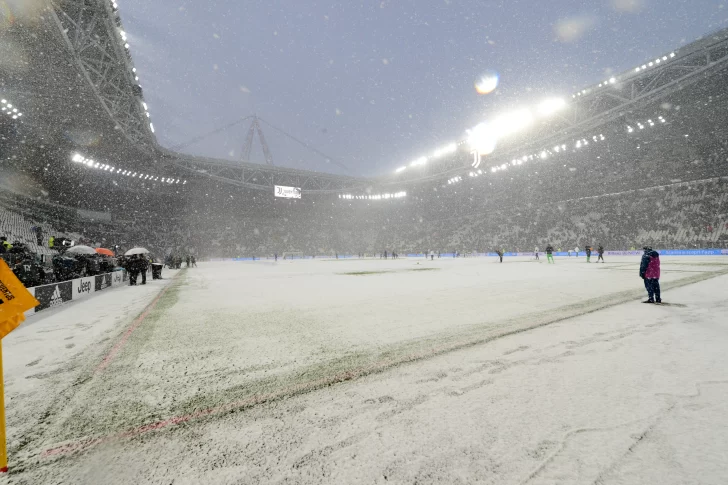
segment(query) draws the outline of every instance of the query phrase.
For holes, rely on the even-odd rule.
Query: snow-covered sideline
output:
[[[218,263],[183,271],[105,370],[95,372],[97,361],[123,333],[113,322],[120,315],[127,328],[132,316],[152,299],[152,287],[115,307],[98,306],[103,296],[24,325],[4,341],[14,459],[22,470],[10,475],[14,483],[728,483],[728,266],[723,258],[664,258],[663,299],[674,304],[661,307],[641,304],[641,280],[635,275],[638,258],[616,258],[604,265],[558,258],[556,266],[524,259],[500,264],[491,260],[301,261],[279,263]],[[112,320],[85,338],[77,356],[61,354],[63,329],[51,326],[52,317],[68,311],[84,326],[98,317]],[[46,355],[46,379],[55,384],[41,391],[23,361]],[[255,397],[293,388],[287,399],[248,405]],[[349,371],[355,380],[327,386],[325,377]],[[322,382],[320,390],[299,393],[301,382]],[[56,330],[55,342],[43,337],[41,330]],[[30,430],[23,420],[41,414]],[[7,339],[23,337],[24,348]],[[356,369],[384,370],[366,375]]]

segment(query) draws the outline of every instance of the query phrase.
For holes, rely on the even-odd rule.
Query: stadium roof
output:
[[[374,185],[397,188],[407,183],[461,176],[465,170],[481,162],[484,168],[500,165],[530,152],[538,152],[566,138],[582,136],[634,110],[660,99],[728,66],[728,29],[721,30],[689,45],[575,93],[567,100],[553,100],[541,107],[549,116],[523,125],[529,128],[499,140],[497,151],[487,157],[471,153],[473,141],[461,140],[440,148],[428,156],[413,156],[411,163],[400,168],[395,175],[375,180],[180,154],[159,146],[133,63],[131,51],[114,1],[52,0],[46,10],[32,22],[20,20],[0,33],[0,41],[10,46],[14,56],[0,66],[0,97],[10,101],[23,112],[22,122],[47,142],[71,145],[88,157],[95,157],[110,164],[155,173],[172,170],[181,176],[192,173],[259,190],[272,189],[272,185],[294,185],[309,193],[360,192]],[[516,115],[512,124],[522,124]]]

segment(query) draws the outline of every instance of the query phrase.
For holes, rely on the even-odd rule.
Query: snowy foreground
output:
[[[3,341],[10,458],[9,483],[157,484],[319,483],[666,484],[728,484],[728,257],[663,257],[663,299],[673,305],[660,307],[638,303],[645,293],[637,273],[639,257],[611,258],[607,264],[586,264],[583,258],[559,258],[556,265],[511,258],[501,265],[492,259],[312,261],[199,264],[199,268],[165,273],[166,280],[139,287],[124,287],[32,317]]]

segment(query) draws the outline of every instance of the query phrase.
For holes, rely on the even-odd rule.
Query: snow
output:
[[[624,257],[587,265],[582,258],[557,258],[555,266],[522,259],[399,260],[208,263],[182,272],[105,368],[97,372],[98,363],[167,280],[143,287],[115,290],[48,315],[36,315],[4,340],[11,469],[13,483],[449,483],[664,483],[727,483],[728,467],[721,455],[728,447],[728,378],[727,374],[728,258],[663,257],[663,298],[676,305],[659,307],[638,303],[645,293],[637,274],[639,258]],[[77,347],[66,350],[68,336]]]

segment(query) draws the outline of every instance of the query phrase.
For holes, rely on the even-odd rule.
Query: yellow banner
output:
[[[17,278],[4,260],[0,259],[0,340],[8,334],[24,321],[24,312],[39,305],[39,303]]]

